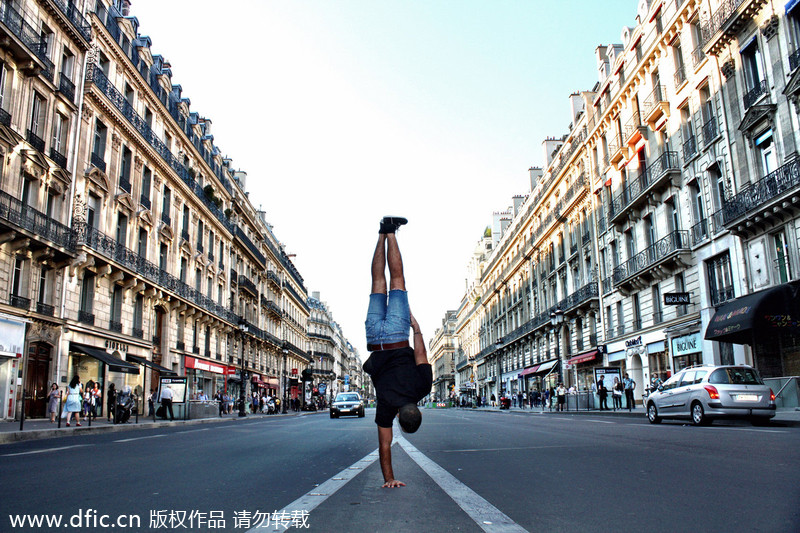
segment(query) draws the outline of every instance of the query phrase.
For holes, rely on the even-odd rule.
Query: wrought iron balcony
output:
[[[794,71],[800,64],[800,47],[792,53],[789,57],[790,71]]]
[[[753,105],[764,95],[767,94],[767,85],[766,80],[762,80],[759,82],[745,94],[743,98],[743,102],[745,110],[749,109]]]
[[[0,108],[0,124],[2,124],[8,127],[12,126],[11,125],[11,118],[12,118],[10,113],[4,109]]]
[[[702,242],[708,239],[710,235],[709,229],[711,225],[710,219],[704,219],[691,227],[692,246],[696,246]]]
[[[182,351],[186,350],[185,349],[185,341],[179,340],[176,343],[176,349]]]
[[[706,58],[705,54],[702,49],[702,46],[699,46],[693,50],[691,54],[693,68],[697,68],[700,63]]]
[[[663,153],[640,173],[637,177],[631,179],[613,199],[609,207],[609,223],[619,223],[628,210],[634,208],[645,201],[650,193],[670,183],[672,179],[680,176],[677,152],[669,151]]]
[[[713,55],[718,55],[726,45],[735,38],[738,30],[749,20],[753,17],[759,7],[763,4],[763,0],[721,0],[717,9],[710,17],[708,21],[701,26],[701,37],[704,49]]]
[[[238,285],[241,290],[245,290],[249,292],[254,296],[258,296],[258,291],[254,283],[248,278],[244,274],[239,274],[238,279]]]
[[[691,160],[698,152],[698,150],[695,136],[691,135],[683,144],[683,151],[684,161],[687,162]]]
[[[91,31],[91,27],[89,23],[81,13],[78,7],[70,0],[51,0],[58,8],[72,25],[80,36],[85,40],[88,45],[92,38]]]
[[[740,233],[745,233],[757,230],[747,223],[748,219],[756,217],[765,219],[759,226],[763,226],[768,220],[774,219],[781,220],[784,216],[793,212],[798,207],[797,192],[800,187],[800,160],[794,160],[785,164],[759,181],[751,184],[734,196],[724,201],[723,210],[724,226]]]
[[[166,225],[171,227],[171,218],[167,212],[162,212],[161,217],[162,222]]]
[[[80,310],[78,314],[78,322],[88,325],[94,325],[95,319],[95,315],[91,312]]]
[[[657,85],[654,89],[645,99],[642,108],[644,120],[652,129],[663,115],[669,116],[669,103],[666,97],[666,87],[662,85]]]
[[[113,320],[109,320],[109,330],[114,332],[121,333],[122,331],[122,323],[118,321]]]
[[[60,167],[65,170],[67,170],[67,160],[66,156],[57,151],[55,148],[51,147],[50,152],[50,158]]]
[[[146,195],[142,194],[140,198],[140,205],[148,210],[151,210],[151,202],[150,198]]]
[[[54,316],[55,307],[51,305],[41,302],[37,302],[36,307],[36,312],[43,315],[50,316]]]
[[[670,262],[682,263],[682,256],[690,254],[688,231],[676,230],[643,251],[635,255],[614,269],[613,274],[614,284],[624,292],[630,288],[645,288],[650,286],[650,280],[664,275],[667,269],[657,268],[665,266]]]
[[[71,102],[75,102],[75,84],[62,72],[59,79],[59,91]]]
[[[262,253],[256,247],[239,226],[236,226],[235,231],[235,236],[240,240],[250,252],[256,260],[260,263],[262,267],[266,266],[266,259]]]
[[[677,89],[686,82],[686,76],[685,67],[682,65],[678,67],[677,66],[674,75],[674,80],[676,89]]]
[[[711,291],[711,302],[712,306],[717,307],[723,303],[727,301],[731,300],[735,298],[735,294],[734,289],[731,285],[726,287],[712,288]]]
[[[45,154],[45,141],[41,138],[34,132],[28,128],[26,135],[26,139],[29,144],[34,148],[40,152]]]
[[[11,294],[9,298],[9,302],[11,306],[21,309],[25,310],[29,310],[31,303],[31,299],[17,295]]]
[[[664,320],[664,314],[662,310],[659,309],[653,312],[653,324],[656,325],[662,323]]]
[[[609,158],[611,163],[614,164],[624,159],[626,154],[626,145],[622,141],[622,140],[618,134],[613,136],[613,139],[608,143],[609,151]]]
[[[44,240],[70,254],[74,254],[74,240],[73,235],[69,227],[23,203],[20,199],[15,198],[4,191],[0,190],[0,222],[9,223],[30,233],[32,237]]]
[[[202,241],[201,240],[196,243],[196,248],[197,252],[202,253],[203,253],[204,250],[204,246]]]
[[[613,276],[610,276],[602,280],[602,284],[603,294],[606,294],[610,292],[614,289],[614,283]]]
[[[268,311],[274,314],[275,316],[280,317],[282,316],[282,311],[280,307],[276,302],[271,299],[269,299],[267,303],[267,307]]]
[[[717,124],[716,117],[712,116],[707,119],[703,125],[703,139],[706,147],[718,136],[719,132]]]
[[[198,346],[193,346],[192,352],[197,355],[201,354],[200,353],[200,347]]]
[[[276,272],[271,270],[267,270],[267,280],[270,282],[275,286],[279,288],[281,287],[281,281],[279,276]]]
[[[587,231],[587,232],[583,234],[582,239],[582,246],[586,246],[590,244],[591,240],[590,232]]]
[[[589,302],[593,299],[598,298],[599,295],[598,282],[590,282],[585,285],[562,300],[554,307],[566,312],[567,312],[585,303]]]
[[[5,1],[0,4],[0,22],[4,26],[0,26],[0,30],[13,38],[6,39],[5,47],[9,49],[20,59],[34,59],[45,66],[40,71],[52,81],[52,72],[53,64],[47,56],[47,44],[37,29],[25,20],[21,14],[13,7],[11,1]],[[34,71],[40,67],[36,66]]]
[[[140,327],[133,327],[132,330],[132,336],[141,339],[145,338],[144,337],[144,332],[142,328]]]
[[[181,231],[181,238],[185,241],[189,242],[190,240],[190,234],[188,228],[183,228]]]
[[[106,163],[102,155],[92,152],[90,156],[90,163],[95,167],[105,173],[106,171]]]
[[[130,194],[132,189],[131,184],[128,177],[126,176],[120,176],[119,181],[119,187],[124,191]]]
[[[229,277],[232,284],[236,284],[238,281],[238,275],[235,269],[231,268],[229,271]]]

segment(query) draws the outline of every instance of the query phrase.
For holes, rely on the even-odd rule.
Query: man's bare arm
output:
[[[383,488],[392,488],[405,486],[405,483],[395,480],[393,473],[391,455],[391,449],[393,434],[392,428],[385,428],[378,426],[379,446],[379,451],[380,463],[384,479]]]
[[[427,359],[427,353],[421,331],[419,325],[414,316],[410,312],[410,318],[413,335],[414,352],[416,365],[427,364],[429,363]]]

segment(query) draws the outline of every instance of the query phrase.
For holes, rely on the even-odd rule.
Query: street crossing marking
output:
[[[78,445],[66,446],[46,449],[36,450],[24,452],[20,452],[7,454],[3,454],[2,457],[10,457],[15,456],[35,454],[44,453],[69,449],[89,446],[93,446],[93,444],[80,444]]]
[[[375,450],[349,467],[343,470],[327,481],[326,481],[277,512],[276,516],[295,516],[299,513],[303,513],[307,516],[318,506],[350,481],[367,467],[376,461],[379,456],[379,452],[377,448]],[[258,524],[245,533],[261,531],[265,530]]]
[[[506,515],[453,476],[443,468],[423,454],[402,436],[397,436],[397,442],[406,452],[440,487],[482,530],[488,533],[527,533],[527,531]]]

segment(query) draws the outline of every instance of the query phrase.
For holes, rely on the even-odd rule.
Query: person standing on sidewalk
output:
[[[564,411],[566,398],[567,389],[565,387],[563,383],[559,383],[557,390],[556,388],[557,402],[557,411]]]
[[[636,385],[635,381],[629,377],[628,373],[626,373],[623,381],[624,389],[626,400],[627,407],[630,413],[634,405],[634,392]]]
[[[163,416],[166,420],[167,411],[169,414],[170,420],[174,422],[174,417],[172,405],[173,396],[173,392],[169,386],[167,386],[161,391],[160,400],[161,405],[164,409]]]
[[[604,377],[601,375],[597,382],[597,393],[599,397],[600,410],[609,410],[607,404],[607,400],[608,390],[604,383]]]
[[[55,382],[51,384],[51,389],[48,394],[48,408],[47,410],[50,415],[50,419],[51,423],[55,422],[55,419],[58,414],[58,407],[60,396],[60,392],[58,386]]]
[[[114,411],[116,404],[116,397],[117,393],[115,383],[111,382],[109,385],[107,392],[107,400],[106,398],[107,406],[107,420],[110,422],[115,415]]]
[[[78,375],[76,373],[69,384],[67,399],[64,409],[66,413],[66,426],[69,427],[72,415],[74,415],[77,426],[81,426],[80,421],[80,412],[82,408],[83,388]]]

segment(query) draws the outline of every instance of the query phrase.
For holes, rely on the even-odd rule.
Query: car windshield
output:
[[[359,401],[359,396],[356,394],[338,394],[335,400],[337,402],[355,402]]]
[[[763,384],[762,380],[756,372],[752,368],[740,367],[729,367],[727,368],[720,368],[713,372],[709,378],[708,382],[714,384],[735,384],[754,385]]]

